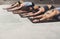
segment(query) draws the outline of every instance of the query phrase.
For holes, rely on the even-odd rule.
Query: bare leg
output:
[[[23,15],[27,17],[29,16],[32,16],[33,12],[29,12],[25,14]]]
[[[35,23],[39,22],[39,19],[36,19],[31,22]]]
[[[17,2],[13,4],[9,7],[5,9],[10,9],[15,7],[19,5],[21,5]]]
[[[16,11],[12,11],[14,15],[15,14],[19,14],[26,13],[28,11],[17,10]]]
[[[39,18],[39,20],[35,19],[37,20],[33,20],[33,22],[43,21],[47,21],[52,20],[53,16],[57,15],[57,13],[58,15],[57,10],[53,10],[55,11],[48,12],[42,15],[34,17],[35,18]]]
[[[45,15],[40,15],[39,16],[29,17],[32,19],[41,18]]]
[[[20,6],[15,7],[11,9],[8,10],[13,11],[21,9],[24,5],[25,4],[20,4]]]

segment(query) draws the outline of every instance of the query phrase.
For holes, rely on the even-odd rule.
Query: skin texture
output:
[[[20,5],[18,2],[15,2],[15,3],[6,8],[7,9],[11,9]]]
[[[41,12],[45,12],[45,11],[44,7],[39,8],[38,6],[34,6],[34,9],[38,9],[40,11],[33,13],[33,11],[30,15],[30,13],[24,16],[33,16],[43,13]],[[47,5],[50,10],[51,5]]]
[[[41,10],[37,12],[34,14],[33,12],[29,12],[23,15],[26,16],[33,16],[41,13],[40,12],[42,9],[42,12],[44,8],[40,8]],[[40,6],[34,6],[34,9],[39,9],[39,7]],[[17,11],[19,10],[15,11],[16,12],[20,14],[21,13]],[[31,10],[32,10],[31,6],[30,9]],[[23,12],[24,12],[24,11],[23,10]]]
[[[53,18],[56,15],[60,14],[58,10],[53,10],[53,11],[51,10],[51,11],[45,13],[45,14],[39,16],[33,17],[33,19],[35,19],[35,20],[33,20],[33,22],[39,22],[39,21],[44,21],[45,20],[46,21],[46,20],[53,20],[51,18]],[[39,20],[36,20],[36,18],[39,18]],[[32,17],[31,18],[32,18]]]
[[[34,14],[35,15],[40,14],[45,11],[44,7],[39,8],[39,11]],[[50,10],[51,5],[47,5]]]
[[[44,7],[39,8],[38,6],[34,6],[34,9],[38,9],[39,11],[34,13],[32,12],[27,13],[27,11],[19,10],[17,10],[24,6],[23,2],[22,4],[18,6],[18,3],[11,5],[11,7],[9,7],[9,11],[10,9],[14,14],[18,14],[25,13],[22,15],[27,16],[33,16],[29,18],[35,19],[34,21],[33,19],[33,22],[37,22],[47,20],[51,20],[55,15],[60,14],[58,10],[54,9],[55,10],[51,10],[47,12],[44,14],[37,16],[34,17],[34,15],[40,14],[45,11]],[[50,10],[51,5],[47,5]],[[39,18],[37,19],[35,18]]]
[[[17,6],[18,5],[18,3],[15,4],[13,6],[10,6],[15,8],[11,8],[8,11],[12,11],[15,14],[16,13],[16,14],[20,14],[22,12],[21,10],[17,10],[19,9],[25,5],[22,3],[22,4],[20,4],[20,6]],[[44,7],[39,8],[39,6],[34,6],[34,9],[38,9],[40,11],[34,13],[33,12],[31,13],[30,11],[29,14],[25,14],[25,16],[33,16],[38,14],[40,14],[45,11]],[[50,9],[51,5],[47,5]],[[25,11],[23,11],[24,13]],[[16,7],[15,7],[16,6]]]
[[[18,2],[16,2],[14,3],[9,7],[5,9],[11,9],[20,5]],[[20,3],[23,3],[24,1],[25,0],[20,0]]]
[[[33,13],[26,10],[20,9],[21,10],[17,10],[11,11],[14,13],[19,14],[29,15],[27,14],[32,14]],[[29,7],[30,10],[32,10],[32,7]],[[25,14],[25,13],[26,13],[26,14]]]
[[[14,13],[12,14],[18,14],[27,13],[27,11],[17,10],[12,12]]]

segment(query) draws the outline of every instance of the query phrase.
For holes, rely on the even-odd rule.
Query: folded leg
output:
[[[5,9],[11,9],[20,5],[21,4],[18,0],[18,2],[16,2]]]
[[[15,10],[17,11],[13,11],[12,10],[13,14],[18,14],[27,13],[27,11],[19,10]]]

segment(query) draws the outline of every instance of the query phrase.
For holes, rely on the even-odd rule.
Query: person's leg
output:
[[[34,15],[31,14],[35,14],[33,12],[29,12],[27,13],[23,16],[30,17]]]
[[[10,9],[9,10],[9,11],[13,11],[21,9],[22,6],[21,5]]]
[[[31,12],[23,12],[25,13],[21,13],[21,15],[27,17],[31,17],[26,15],[33,13]]]
[[[23,2],[25,3],[21,3],[20,6],[10,9],[10,11],[12,11],[20,9],[23,7],[33,7],[34,5],[30,2]]]
[[[12,11],[13,12],[17,14],[21,14],[24,13],[22,14],[26,13],[29,13],[29,7],[22,7],[22,8],[18,10]],[[24,14],[26,15],[28,14],[26,14]]]
[[[51,7],[53,6],[50,5],[48,6],[44,6],[39,8],[37,12],[30,14],[26,15],[28,16],[32,16],[40,14],[43,14],[50,9],[53,9]],[[36,8],[36,6],[33,7]]]
[[[38,9],[40,10],[34,13],[29,13],[24,16],[35,16],[41,14],[42,11],[44,15],[44,11],[45,13],[48,9],[49,11],[48,6],[45,6]],[[33,11],[34,11],[34,10],[33,9]]]
[[[39,20],[32,20],[35,22],[41,21],[45,21],[52,20],[53,16],[54,16],[58,13],[57,12],[56,10],[52,11],[51,9],[51,11],[39,16],[34,17],[33,19],[39,18]]]
[[[41,21],[39,19],[35,19],[31,21],[34,23],[37,23]]]
[[[27,11],[19,10],[15,10],[17,11],[13,11],[12,10],[13,14],[18,14],[27,13]]]
[[[18,0],[18,2],[16,2],[5,9],[9,9],[19,6],[21,4]]]

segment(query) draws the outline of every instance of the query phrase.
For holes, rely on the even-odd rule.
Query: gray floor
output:
[[[30,22],[27,18],[22,18],[18,15],[12,14],[12,12],[6,12],[8,11],[1,9],[3,8],[7,6],[8,5],[0,5],[0,39],[60,39],[60,22],[46,23],[42,23],[34,24]]]

